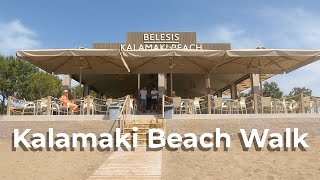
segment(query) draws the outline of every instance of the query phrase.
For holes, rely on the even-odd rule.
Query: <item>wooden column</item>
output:
[[[257,94],[253,94],[253,105],[252,105],[254,109],[254,113],[257,114],[259,113],[258,100],[258,95]]]
[[[301,113],[305,113],[305,108],[304,95],[302,92],[300,95],[300,103]]]
[[[90,95],[88,95],[86,96],[87,110],[87,115],[88,115],[92,114],[90,112],[90,102],[91,104],[90,99],[91,101]]]
[[[212,110],[211,106],[212,102],[211,96],[213,95],[209,94],[208,95],[208,114],[211,114],[211,108]]]
[[[7,106],[7,115],[11,115],[11,110],[12,100],[12,96],[10,96],[8,97]]]
[[[137,76],[137,109],[139,112],[140,108],[140,96],[141,82],[141,76],[139,73]]]
[[[87,84],[84,85],[83,97],[85,97],[89,95],[89,90],[90,92],[89,85]]]
[[[231,93],[231,99],[236,99],[237,97],[237,90],[236,83],[232,83],[230,87]]]
[[[159,73],[158,76],[158,86],[159,98],[162,98],[162,95],[166,95],[167,86],[167,82],[166,81],[167,75],[164,73]]]
[[[261,94],[259,82],[259,74],[251,74],[250,78],[251,82],[251,92],[253,96],[253,100],[254,106],[253,104],[254,109],[254,113],[257,114],[258,114],[259,110],[258,103],[258,99],[259,97],[257,96]]]
[[[48,96],[47,99],[47,104],[46,115],[51,115],[51,102],[52,96]]]
[[[172,96],[174,90],[173,89],[173,74],[171,71],[170,76],[170,96]]]
[[[206,84],[207,94],[211,94],[211,83],[210,76],[208,75],[206,75]]]

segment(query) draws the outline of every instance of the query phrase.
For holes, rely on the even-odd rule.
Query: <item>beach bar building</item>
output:
[[[97,93],[97,98],[106,97],[116,98],[131,94],[135,97],[139,97],[139,90],[143,87],[149,88],[158,87],[160,97],[166,96],[171,97],[173,93],[177,96],[188,99],[198,97],[205,97],[207,113],[211,113],[215,101],[214,97],[230,96],[229,99],[238,99],[239,92],[251,88],[251,106],[257,114],[258,110],[253,104],[259,103],[261,92],[261,82],[277,74],[288,73],[296,69],[320,59],[320,50],[266,49],[262,47],[250,49],[233,50],[230,43],[201,43],[197,41],[195,32],[127,32],[127,42],[115,43],[93,43],[91,48],[61,49],[25,50],[17,51],[17,56],[35,65],[49,73],[63,74],[63,87],[70,90],[72,78],[84,86],[83,97],[88,96],[90,88]]]

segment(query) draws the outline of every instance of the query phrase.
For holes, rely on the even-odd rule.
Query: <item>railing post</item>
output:
[[[8,97],[7,106],[7,115],[11,115],[11,110],[12,100],[12,96],[10,96]]]
[[[207,101],[208,105],[208,114],[212,114],[211,113],[212,106],[211,108],[212,103],[211,94],[208,94],[208,103]]]
[[[91,104],[90,106],[91,100],[90,95],[86,96],[87,112],[87,115],[90,115],[91,114],[90,111]]]
[[[47,110],[46,115],[51,115],[51,101],[52,97],[51,96],[47,96],[47,107],[46,112]]]
[[[305,104],[304,99],[304,95],[302,92],[300,95],[300,104],[301,108],[300,106],[301,110],[301,113],[305,113],[305,106],[304,102]]]
[[[125,117],[127,120],[127,117],[130,113],[131,115],[131,108],[130,110],[131,106],[130,108],[131,101],[130,103],[131,100],[130,95],[127,95],[126,98],[126,102],[127,100],[126,105],[126,117]]]
[[[258,100],[258,95],[257,94],[253,94],[253,100],[254,114],[258,114],[259,113]]]
[[[165,99],[165,95],[162,95],[162,117],[164,120],[164,111]]]

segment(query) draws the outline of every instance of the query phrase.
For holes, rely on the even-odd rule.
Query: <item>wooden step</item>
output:
[[[130,133],[130,135],[127,139],[128,143],[131,144],[132,144],[132,135],[133,131],[132,129],[133,127],[137,127],[138,129],[138,131],[136,132],[138,135],[137,141],[138,145],[142,145],[143,146],[147,145],[148,141],[148,135],[149,129],[155,128],[159,129],[163,129],[164,127],[165,120],[161,120],[163,119],[159,120],[128,120],[124,122],[124,126],[122,135],[125,133]],[[158,141],[159,143],[161,142],[159,141]]]
[[[148,139],[148,133],[137,133],[137,136],[138,140],[141,139]],[[129,137],[128,136],[129,139],[133,137],[131,133]],[[125,134],[120,135],[122,136]]]
[[[138,128],[137,134],[138,133],[148,133],[150,128]],[[123,131],[123,133],[132,133],[133,132],[132,128],[124,128]]]
[[[137,144],[140,145],[148,145],[148,139],[137,139]],[[132,143],[132,139],[127,139],[127,142],[132,145],[133,141]],[[161,141],[158,140],[154,141],[154,144],[160,144],[160,142]]]
[[[137,132],[135,133],[149,133],[149,129],[153,129],[151,128],[139,128]],[[132,128],[124,128],[122,133],[133,133],[133,132]],[[160,129],[162,129],[161,127]]]
[[[125,124],[162,124],[166,121],[162,119],[157,119],[159,120],[127,120],[126,119]]]
[[[132,129],[133,127],[137,127],[139,129],[143,129],[150,128],[148,129],[153,128],[161,128],[165,127],[161,124],[124,124],[124,129],[130,129],[128,128]]]

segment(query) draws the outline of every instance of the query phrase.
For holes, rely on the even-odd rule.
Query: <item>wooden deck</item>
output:
[[[87,180],[118,179],[140,179],[138,180],[150,179],[152,180],[161,179],[162,154],[162,151],[146,151],[146,147],[140,147],[135,149],[135,151],[126,151],[122,150],[116,151],[91,175]]]

